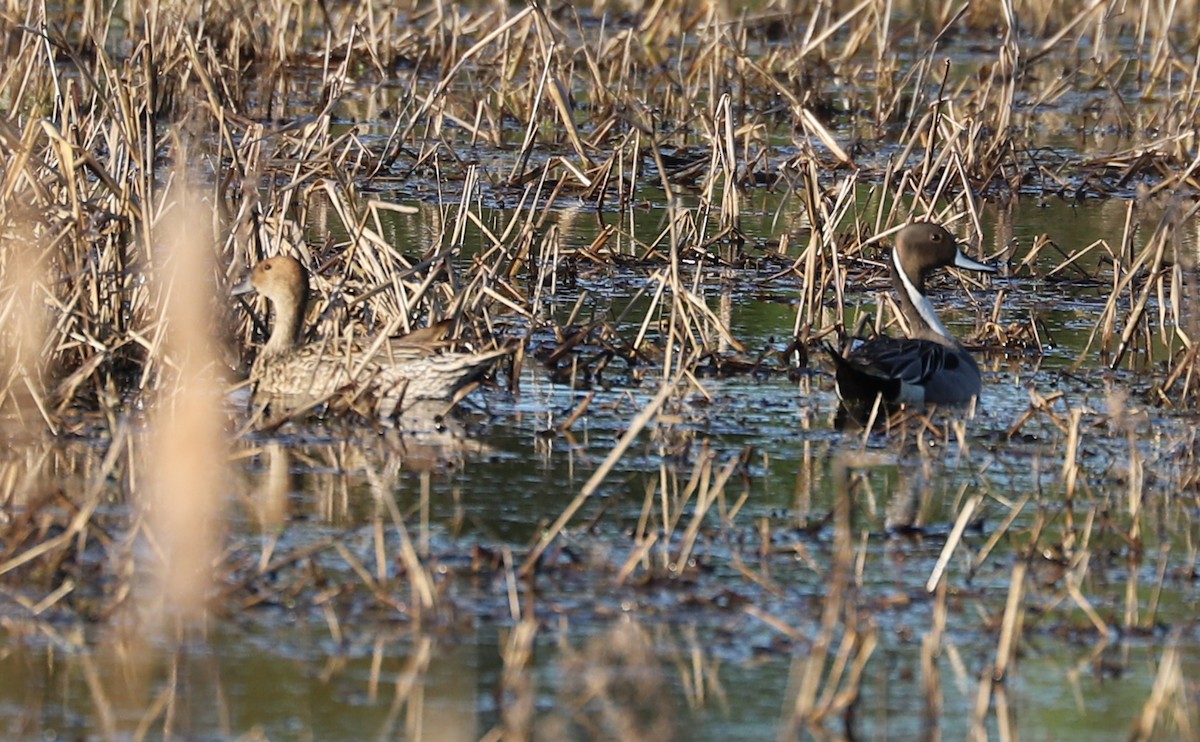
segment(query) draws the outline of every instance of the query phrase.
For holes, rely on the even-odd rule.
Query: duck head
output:
[[[246,281],[234,288],[233,295],[239,295],[257,292],[269,300],[274,309],[275,319],[271,333],[263,353],[283,352],[294,347],[299,337],[307,300],[308,288],[307,273],[297,260],[288,256],[277,256],[258,263]]]
[[[951,266],[980,272],[993,273],[997,269],[967,257],[952,234],[943,227],[934,223],[913,223],[904,227],[897,235],[893,255],[893,268],[923,295],[926,278],[936,269]]]
[[[906,225],[897,235],[892,255],[893,282],[900,295],[905,314],[910,321],[910,336],[952,343],[957,343],[939,320],[933,306],[925,294],[925,282],[929,275],[937,269],[951,266],[981,272],[994,273],[996,269],[966,256],[952,234],[939,224],[922,222]]]

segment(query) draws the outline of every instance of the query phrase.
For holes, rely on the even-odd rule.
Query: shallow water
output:
[[[817,357],[793,382],[775,360],[767,373],[704,379],[630,450],[544,558],[533,592],[514,575],[530,545],[576,494],[656,387],[617,367],[610,371],[570,433],[551,432],[589,392],[549,382],[535,361],[527,364],[516,395],[497,387],[476,392],[439,434],[380,434],[332,421],[242,440],[230,494],[227,559],[217,578],[229,596],[205,630],[178,643],[146,637],[121,617],[84,625],[28,622],[15,610],[1,624],[9,639],[0,661],[0,716],[8,737],[71,737],[165,723],[182,737],[223,738],[258,731],[270,738],[359,739],[368,736],[475,738],[508,722],[550,737],[591,735],[602,729],[694,739],[773,737],[817,635],[833,545],[826,519],[834,509],[833,461],[847,459],[859,482],[853,510],[858,604],[879,643],[863,671],[863,695],[846,735],[914,738],[935,726],[952,739],[969,731],[981,677],[996,659],[997,628],[1021,545],[1035,521],[1056,532],[1126,507],[1131,449],[1146,463],[1143,560],[1132,560],[1118,529],[1096,528],[1084,593],[1114,634],[1107,644],[1064,590],[1065,567],[1050,554],[1032,558],[1020,657],[982,720],[990,733],[1013,727],[1029,738],[1088,739],[1127,727],[1150,693],[1165,646],[1177,646],[1185,678],[1200,659],[1193,617],[1194,505],[1180,485],[1195,446],[1194,420],[1143,407],[1144,377],[1088,361],[1073,371],[1108,292],[1027,275],[999,279],[966,295],[952,282],[937,284],[950,329],[964,335],[1003,290],[1002,320],[1022,323],[1034,312],[1054,339],[1042,355],[984,352],[985,396],[957,439],[953,411],[943,429],[866,436],[834,427],[836,401],[827,363]],[[796,280],[762,281],[762,273],[724,269],[708,271],[699,285],[752,357],[764,349],[782,350],[791,331]],[[983,494],[982,518],[948,564],[947,628],[939,657],[942,708],[926,718],[921,651],[936,604],[924,587],[965,498]],[[1119,203],[1023,204],[1007,218],[1019,243],[1043,232],[1068,249],[1104,237],[1123,215]],[[690,569],[672,571],[696,503],[678,504],[677,491],[708,456],[715,472],[743,457],[692,547]],[[1031,404],[1030,392],[1067,395],[1050,408],[1061,421],[1071,405],[1089,410],[1075,497],[1063,499],[1064,433],[1044,414],[1007,435]],[[647,280],[644,268],[609,268],[549,298],[546,313],[568,312],[581,290],[614,315]],[[642,518],[665,484],[678,525],[665,544],[648,552],[657,576],[620,580]],[[403,571],[400,536],[383,498],[394,500],[418,555],[438,586],[436,607],[422,609]],[[522,615],[539,625],[528,666],[506,672],[503,656]],[[101,450],[84,441],[47,454],[85,481]],[[974,570],[969,564],[1017,501],[1031,498],[995,550]],[[388,586],[391,605],[373,599],[335,544]],[[564,242],[584,245],[594,236],[587,220],[564,220]],[[1129,610],[1146,617],[1153,603],[1154,621],[1143,630],[1120,629]],[[1100,415],[1123,405],[1126,430]],[[264,580],[258,566],[263,558],[279,566]],[[872,312],[876,293],[851,298]],[[596,707],[597,693],[617,706]]]
[[[1041,344],[980,342],[986,392],[972,416],[958,409],[874,435],[838,428],[830,364],[816,352],[805,362],[781,357],[794,336],[805,277],[792,269],[813,229],[799,192],[780,184],[745,189],[739,215],[744,245],[725,240],[683,258],[685,279],[746,350],[737,356],[754,370],[728,375],[707,364],[641,435],[545,554],[529,581],[517,575],[532,546],[579,492],[659,386],[662,365],[613,360],[600,378],[575,387],[553,380],[533,355],[557,343],[548,325],[606,320],[620,339],[631,342],[649,308],[657,262],[642,257],[668,233],[674,215],[648,161],[626,211],[562,195],[545,208],[563,251],[581,250],[612,226],[612,261],[554,263],[531,318],[498,317],[501,330],[531,347],[515,393],[500,384],[477,391],[437,431],[382,432],[342,420],[315,420],[235,441],[211,615],[200,628],[147,627],[124,589],[146,550],[127,468],[106,466],[109,426],[84,419],[77,432],[52,441],[12,438],[0,459],[3,480],[25,482],[0,516],[17,519],[43,495],[69,513],[76,494],[99,490],[106,534],[73,539],[68,559],[34,569],[27,584],[0,592],[0,738],[24,739],[177,737],[191,739],[479,738],[503,728],[542,738],[768,739],[779,735],[818,643],[836,555],[837,470],[850,469],[853,613],[834,633],[876,643],[862,669],[861,701],[809,729],[833,738],[964,738],[977,722],[991,736],[1087,741],[1126,733],[1177,655],[1182,679],[1196,678],[1200,647],[1196,626],[1196,415],[1160,407],[1150,388],[1163,376],[1136,349],[1112,369],[1113,350],[1092,338],[1111,289],[1113,259],[1131,209],[1140,225],[1133,252],[1170,202],[1134,201],[1140,181],[1100,184],[1121,198],[1096,199],[1097,184],[1040,177],[1008,204],[984,202],[972,253],[1004,266],[981,285],[939,278],[932,293],[950,330],[966,338],[991,314],[1016,336],[1035,327]],[[381,235],[405,255],[423,254],[445,231],[468,163],[483,177],[471,208],[494,234],[504,233],[525,190],[505,183],[524,128],[503,125],[504,147],[455,145],[433,168],[409,172],[407,161],[361,187],[365,196],[416,207],[413,213],[381,212]],[[1084,117],[1093,93],[1079,90],[1046,104],[1033,142],[1043,166],[1119,150],[1129,143],[1106,129],[1108,116]],[[334,111],[333,129],[382,149],[408,85],[351,85]],[[1014,573],[1027,566],[1019,648],[1003,684],[985,685],[997,661],[999,632]],[[827,122],[842,140],[859,142],[858,164],[879,170],[901,150],[847,107]],[[322,104],[322,78],[299,70],[271,116],[303,120]],[[944,600],[925,587],[963,507],[977,496],[980,509],[946,566]],[[349,240],[329,205],[309,204],[308,244],[329,249]],[[951,77],[958,80],[994,57],[995,39],[962,36]],[[1200,227],[1193,219],[1175,235],[1181,281],[1195,283]],[[846,324],[874,316],[887,285],[849,285]],[[845,223],[874,224],[881,196],[862,179]],[[728,479],[707,515],[681,493],[728,470]],[[795,131],[767,132],[774,164],[798,154]],[[491,241],[471,227],[457,258],[460,276]],[[1079,412],[1078,472],[1072,486],[1065,471],[1073,409]],[[244,394],[226,400],[231,431],[244,419]],[[433,596],[420,595],[408,550],[433,583]],[[1199,337],[1195,307],[1184,304],[1179,324]],[[146,443],[139,410],[126,420],[139,449]],[[1139,536],[1130,536],[1131,491],[1140,496]],[[681,188],[674,206],[699,211],[698,195]],[[725,361],[735,355],[727,338],[705,338]],[[533,294],[532,271],[511,277],[522,293]],[[1179,350],[1179,339],[1154,335],[1142,341]],[[831,189],[849,174],[832,168],[820,181]],[[545,162],[561,142],[538,147],[531,162]],[[1126,75],[1116,84],[1134,102],[1137,84]],[[1053,243],[1025,265],[1031,247],[1043,236]],[[557,429],[586,401],[588,410],[566,430]],[[67,582],[73,589],[52,601],[46,593]],[[960,235],[976,234],[963,218],[951,227]],[[1066,269],[1064,259],[1101,242]],[[644,536],[659,538],[637,558]],[[1088,610],[1112,632],[1105,639]]]

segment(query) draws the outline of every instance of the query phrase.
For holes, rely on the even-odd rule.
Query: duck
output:
[[[381,419],[396,419],[408,409],[438,401],[452,400],[459,390],[487,373],[498,359],[513,353],[510,347],[474,353],[441,351],[439,327],[421,329],[406,336],[377,338],[351,342],[300,342],[310,284],[307,272],[298,260],[285,254],[259,261],[245,281],[233,289],[234,296],[256,293],[268,299],[275,317],[267,339],[250,368],[254,405],[302,409],[338,398],[352,400],[356,409],[363,410],[361,402],[368,402],[372,414]]]
[[[898,232],[889,260],[893,287],[899,296],[901,309],[908,327],[905,338],[882,336],[860,343],[844,356],[832,348],[827,349],[834,361],[837,393],[843,404],[861,407],[874,404],[878,396],[887,406],[966,403],[982,394],[982,381],[979,367],[972,356],[942,323],[925,291],[926,279],[937,269],[951,266],[982,273],[995,273],[996,268],[969,258],[951,233],[941,225],[931,222],[915,222],[907,225]]]

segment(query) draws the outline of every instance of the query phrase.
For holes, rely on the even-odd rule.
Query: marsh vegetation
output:
[[[990,738],[1200,737],[1196,707],[1200,367],[1197,311],[1200,3],[920,2],[555,4],[78,2],[4,5],[0,13],[0,344],[0,728],[6,738],[737,738]],[[257,262],[285,253],[311,273],[307,327],[325,341],[444,327],[448,350],[514,349],[480,386],[422,426],[388,425],[341,403],[274,416],[250,405],[244,377],[265,333],[266,305],[229,294]],[[941,277],[930,286],[943,318],[981,362],[984,395],[969,408],[881,410],[866,429],[841,429],[826,346],[873,333],[902,334],[885,260],[891,234],[917,218],[944,223],[999,275]]]

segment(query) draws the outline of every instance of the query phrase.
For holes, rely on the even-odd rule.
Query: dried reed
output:
[[[507,553],[505,605],[515,625],[504,652],[502,733],[527,737],[537,725],[530,661],[540,629],[531,577],[630,449],[647,437],[664,458],[691,449],[697,436],[674,418],[686,393],[712,398],[703,375],[787,372],[737,336],[728,293],[713,297],[717,279],[796,288],[790,356],[858,325],[886,332],[899,315],[886,300],[875,313],[855,310],[864,290],[887,286],[877,244],[910,218],[938,218],[978,243],[986,200],[1126,198],[1124,229],[1086,246],[1059,246],[1044,235],[1020,256],[998,241],[1015,274],[1104,285],[1106,297],[1080,361],[1135,373],[1156,406],[1194,411],[1200,402],[1194,300],[1186,233],[1197,217],[1196,1],[1122,6],[1010,0],[996,4],[839,1],[753,9],[730,3],[577,6],[171,3],[5,4],[0,13],[5,63],[0,73],[0,342],[0,414],[15,439],[101,428],[108,442],[104,459],[58,495],[47,472],[73,469],[46,448],[26,462],[4,461],[0,501],[6,507],[0,573],[22,611],[56,637],[43,615],[113,616],[130,602],[134,541],[145,538],[159,601],[192,616],[298,599],[342,642],[353,631],[342,608],[356,597],[424,632],[453,608],[429,537],[429,474],[424,474],[416,525],[395,502],[396,470],[337,459],[333,467],[366,470],[378,509],[357,541],[330,537],[292,549],[268,535],[284,520],[288,464],[275,461],[257,513],[266,538],[219,547],[219,466],[227,460],[220,410],[221,341],[243,348],[262,330],[254,315],[231,306],[222,289],[264,256],[292,251],[314,270],[314,324],[322,337],[403,332],[447,322],[460,342],[478,346],[521,337],[553,381],[594,388],[623,372],[630,387],[651,379],[652,397],[517,568]],[[1013,671],[1038,591],[1051,589],[1096,637],[1153,623],[1158,603],[1144,604],[1138,562],[1157,553],[1155,594],[1168,578],[1170,545],[1153,532],[1155,513],[1178,506],[1155,499],[1150,474],[1186,493],[1196,488],[1195,462],[1152,458],[1138,443],[1139,400],[1111,400],[1107,415],[1069,394],[1032,388],[1028,410],[1008,426],[1007,439],[1038,435],[1060,476],[1053,502],[1043,492],[965,494],[929,584],[936,604],[921,656],[928,730],[944,706],[939,666],[951,582],[981,574],[1013,546],[993,663],[977,672],[976,732],[989,712],[1008,725],[1001,679]],[[745,522],[747,457],[701,445],[689,471],[663,466],[642,490],[634,537],[611,576],[621,590],[667,575],[684,581],[720,542],[732,572],[773,596],[788,594],[771,560],[782,551],[827,578],[818,627],[808,631],[754,604],[744,609],[808,651],[796,659],[781,726],[794,733],[850,717],[880,638],[859,598],[869,536],[852,525],[852,504],[876,492],[836,461],[837,504],[826,518],[812,506],[820,459],[807,447],[793,519],[809,533],[832,527],[832,551],[772,546],[770,518],[756,520],[757,553],[728,545]],[[667,735],[672,725],[620,701],[624,680],[595,668],[620,662],[648,674],[647,697],[665,680],[646,630],[628,625],[565,663],[578,682],[562,690],[579,726],[622,734]],[[909,411],[884,420],[897,451],[953,448],[966,460],[985,447],[962,422]],[[1131,734],[1147,738],[1167,726],[1193,734],[1193,716],[1173,644]],[[1094,500],[1088,447],[1105,434],[1127,447],[1122,509]],[[1015,350],[1045,346],[1037,317],[1004,325],[1006,293],[976,312],[978,341]],[[413,737],[433,647],[425,640],[413,654],[381,734],[393,731],[403,710]],[[1128,565],[1123,615],[1114,620],[1092,591],[1098,553]],[[695,642],[679,665],[689,704],[710,704],[720,688]],[[580,278],[633,275],[641,282],[627,309],[608,311]],[[779,194],[773,251],[748,226],[760,189]],[[97,515],[110,480],[123,500],[144,502],[146,521]],[[1006,516],[979,549],[968,542],[976,516],[998,503]],[[147,734],[170,710],[166,691],[147,707],[135,734]],[[92,689],[104,733],[122,733],[101,686]],[[99,564],[112,564],[120,584],[103,596],[89,588]],[[567,438],[596,402],[589,393],[556,428]],[[323,493],[330,516],[351,498],[341,484]],[[568,225],[594,219],[595,234],[577,245]],[[144,407],[156,433],[146,445],[137,434]],[[652,231],[638,215],[650,204],[663,215]],[[968,48],[957,40],[983,28],[987,43]],[[1176,448],[1194,459],[1194,440]]]

